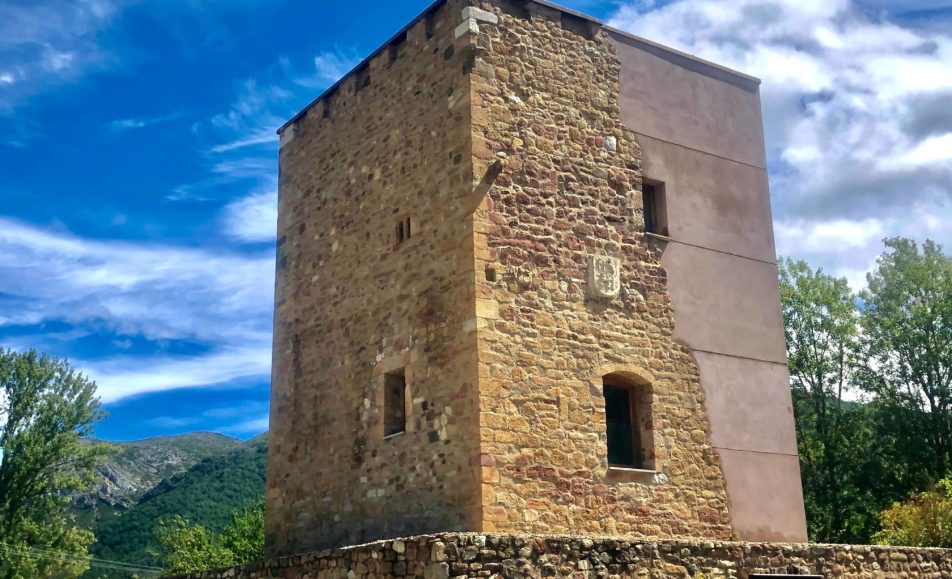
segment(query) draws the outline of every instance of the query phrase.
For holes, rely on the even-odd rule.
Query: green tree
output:
[[[161,521],[154,531],[158,549],[150,550],[152,555],[160,561],[165,573],[179,574],[240,565],[259,560],[263,557],[264,537],[264,511],[263,501],[243,511],[233,511],[231,522],[218,535],[201,525],[192,525],[183,517],[177,515]]]
[[[873,433],[866,408],[846,399],[848,395],[857,393],[853,378],[860,346],[859,317],[855,296],[846,281],[811,269],[805,262],[786,259],[779,262],[781,298],[805,502],[810,535],[814,540],[828,542],[866,541],[875,527],[880,505],[871,494],[868,475],[874,472]]]
[[[250,508],[242,512],[233,512],[232,521],[222,532],[221,539],[223,546],[233,554],[237,565],[260,560],[264,557],[264,502],[260,501]]]
[[[160,560],[164,572],[168,574],[181,574],[209,569],[228,567],[235,564],[233,554],[222,546],[213,532],[200,525],[190,525],[187,519],[177,515],[159,522],[155,530],[155,537],[160,547],[151,553]]]
[[[90,482],[96,467],[109,452],[109,446],[100,444],[81,445],[81,438],[91,434],[94,425],[102,416],[94,384],[72,369],[67,362],[30,351],[22,354],[0,348],[0,579],[79,576],[88,566],[87,546],[95,539],[92,534],[76,527],[68,511],[69,493],[84,490]]]
[[[875,535],[874,540],[877,544],[901,546],[952,548],[952,480],[947,478],[940,481],[933,489],[916,495],[904,502],[894,504],[882,513],[882,530]]]
[[[912,240],[901,238],[885,239],[887,249],[878,260],[877,269],[868,276],[868,288],[860,294],[864,303],[862,324],[867,350],[868,363],[862,378],[865,388],[875,394],[881,417],[885,447],[890,449],[894,461],[904,464],[896,489],[906,491],[919,488],[946,475],[952,465],[952,261],[935,242],[927,241],[920,247]]]

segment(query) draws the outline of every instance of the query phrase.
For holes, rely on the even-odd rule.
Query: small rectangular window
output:
[[[384,435],[389,437],[406,431],[406,382],[404,369],[400,371],[386,374],[384,382]]]
[[[645,228],[645,232],[666,236],[668,235],[668,230],[666,204],[666,197],[664,184],[643,182],[643,205]]]
[[[408,217],[400,219],[395,227],[395,245],[399,245],[410,238],[412,236],[411,223],[411,219]]]
[[[631,388],[606,383],[603,387],[606,409],[608,456],[608,461],[610,465],[634,468],[642,468],[643,464],[641,459],[639,429],[636,428]]]
[[[652,390],[650,385],[634,382],[630,379],[620,375],[612,374],[603,377],[603,391],[606,415],[607,457],[609,466],[641,470],[656,470],[652,413]]]

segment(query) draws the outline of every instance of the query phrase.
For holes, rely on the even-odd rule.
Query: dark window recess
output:
[[[434,34],[434,22],[435,12],[432,11],[427,13],[424,20],[425,26],[425,36],[428,40],[433,38]]]
[[[390,436],[406,432],[406,411],[405,407],[406,397],[406,382],[404,370],[397,372],[385,374],[384,411],[384,436]]]
[[[396,224],[395,234],[396,246],[401,244],[412,236],[411,224],[411,220],[409,217],[402,219]]]
[[[357,93],[370,85],[370,76],[369,61],[360,66],[355,72],[355,90]]]
[[[648,384],[636,383],[623,376],[611,374],[603,377],[603,392],[606,409],[606,425],[608,462],[610,466],[647,470],[656,470],[652,410],[652,387]]]
[[[608,461],[610,465],[621,466],[633,468],[642,468],[640,432],[635,422],[634,402],[632,389],[605,383],[603,389],[606,407],[607,436],[608,450]]]
[[[589,20],[582,18],[563,12],[561,15],[561,27],[565,30],[576,34],[588,40],[594,40],[595,34],[594,25]]]
[[[402,50],[402,46],[407,39],[407,32],[405,31],[392,39],[388,47],[389,59],[389,64],[392,65],[399,57]]]
[[[663,184],[659,184],[643,183],[643,206],[645,226],[645,233],[651,233],[667,236],[668,232],[665,191]]]

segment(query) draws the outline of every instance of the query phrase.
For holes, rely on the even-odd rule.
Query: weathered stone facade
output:
[[[191,579],[257,579],[274,577],[288,579],[359,579],[379,577],[423,577],[427,579],[446,579],[450,577],[638,577],[666,579],[747,578],[757,574],[812,575],[843,579],[889,578],[946,579],[952,575],[952,554],[949,550],[828,545],[741,543],[706,541],[634,541],[622,538],[593,538],[576,536],[442,534],[385,541],[264,562],[239,569],[193,574]]]
[[[464,2],[452,0],[369,61],[366,71],[353,74],[284,133],[280,156],[279,227],[271,433],[266,497],[269,550],[282,554],[400,534],[457,529],[478,529],[480,518],[473,222],[469,79],[470,54],[453,36]],[[406,434],[384,438],[382,410],[384,374],[404,368],[410,392]],[[412,236],[399,245],[394,227],[409,216]]]
[[[481,439],[485,531],[574,532],[728,538],[731,534],[726,495],[717,457],[707,443],[708,426],[697,371],[689,351],[672,340],[673,318],[657,245],[644,236],[639,145],[619,119],[619,64],[611,41],[589,22],[538,3],[486,2],[481,7],[496,11],[501,23],[474,36],[477,59],[472,76],[474,164],[477,180],[500,158],[503,167],[485,196],[476,217],[479,332]],[[655,465],[653,474],[610,469],[607,460],[602,377],[614,373],[626,374],[651,385]],[[620,286],[592,294],[588,272],[601,259],[619,263]],[[487,270],[497,281],[485,281]]]
[[[675,338],[673,306],[662,256],[666,242],[646,235],[642,204],[643,151],[619,109],[621,66],[614,41],[599,24],[536,0],[449,0],[438,3],[282,129],[273,391],[266,519],[267,551],[272,557],[402,535],[449,531],[557,533],[722,539],[732,537],[731,505],[711,431],[696,353]],[[604,377],[613,376],[631,385],[648,416],[639,422],[645,465],[635,469],[608,466]],[[406,382],[406,432],[385,437],[386,375],[396,373]],[[426,569],[405,566],[357,573],[413,575]],[[479,574],[483,569],[467,566],[451,570],[454,575]],[[328,566],[338,556],[312,559]]]

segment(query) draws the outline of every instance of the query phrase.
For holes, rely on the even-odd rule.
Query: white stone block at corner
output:
[[[475,34],[479,34],[479,28],[476,19],[468,19],[462,23],[455,29],[454,34],[455,38],[458,39],[463,36],[470,33]]]
[[[462,16],[464,20],[472,19],[481,22],[485,22],[491,24],[498,24],[498,18],[494,13],[472,6],[463,7]]]
[[[279,147],[282,148],[293,140],[295,136],[297,128],[297,124],[292,124],[284,129],[279,136]]]
[[[602,256],[590,256],[587,275],[587,293],[590,298],[613,298],[618,296],[620,291],[620,262],[618,258]]]

